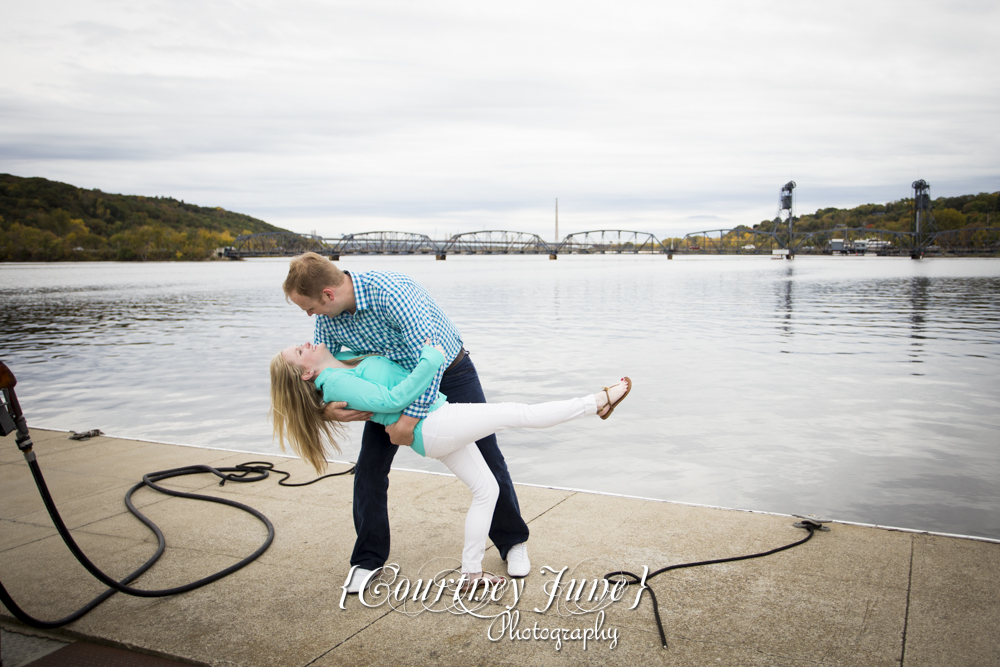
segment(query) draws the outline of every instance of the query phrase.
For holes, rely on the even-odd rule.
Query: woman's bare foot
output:
[[[620,381],[609,387],[605,387],[602,391],[594,395],[597,402],[598,410],[597,414],[603,419],[607,419],[615,408],[627,395],[631,389],[631,381],[628,377],[624,377]]]

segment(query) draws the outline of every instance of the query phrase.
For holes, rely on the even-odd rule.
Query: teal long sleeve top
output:
[[[444,363],[444,355],[432,346],[424,346],[421,351],[420,358],[413,371],[409,371],[385,357],[379,356],[365,357],[356,367],[344,369],[325,368],[314,381],[317,388],[321,391],[325,402],[344,401],[349,409],[373,412],[372,421],[387,426],[397,422],[403,411],[426,391]],[[422,419],[415,428],[412,449],[422,456],[425,455],[421,431]],[[434,411],[446,403],[446,397],[438,391],[436,400],[429,406],[429,411]]]

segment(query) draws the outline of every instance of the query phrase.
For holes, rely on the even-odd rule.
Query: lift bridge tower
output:
[[[794,181],[790,181],[782,187],[780,197],[779,218],[778,222],[779,226],[782,212],[787,212],[787,239],[786,246],[787,254],[785,255],[786,259],[793,259],[793,222],[794,218],[793,209],[793,191],[797,185]],[[779,230],[775,229],[776,233]]]
[[[925,180],[921,179],[913,182],[915,216],[913,249],[911,253],[911,259],[920,259],[923,255],[926,248],[937,231],[936,226],[931,210],[930,186]]]

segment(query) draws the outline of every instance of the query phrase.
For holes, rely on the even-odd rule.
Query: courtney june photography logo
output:
[[[580,642],[584,651],[593,643],[606,643],[609,651],[617,647],[620,637],[619,629],[606,624],[606,609],[617,603],[629,604],[628,610],[635,610],[645,589],[648,568],[644,567],[641,578],[635,585],[615,576],[576,577],[569,566],[558,568],[544,566],[539,569],[540,579],[500,579],[498,584],[484,578],[471,583],[453,568],[443,569],[430,576],[414,578],[403,575],[398,564],[393,563],[371,572],[356,599],[360,605],[370,608],[387,607],[412,617],[425,613],[447,613],[474,617],[486,621],[485,634],[490,642],[546,641],[560,652],[566,642]],[[529,582],[541,586],[541,596],[530,596],[540,600],[526,611],[521,609]],[[348,602],[347,586],[356,568],[352,567],[343,584],[339,607],[346,610]]]

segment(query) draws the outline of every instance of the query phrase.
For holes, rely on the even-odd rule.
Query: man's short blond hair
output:
[[[315,299],[319,299],[324,289],[328,287],[339,287],[343,282],[346,276],[332,261],[314,252],[308,252],[295,257],[291,260],[288,274],[283,284],[283,290],[287,298],[293,291],[300,295]]]

